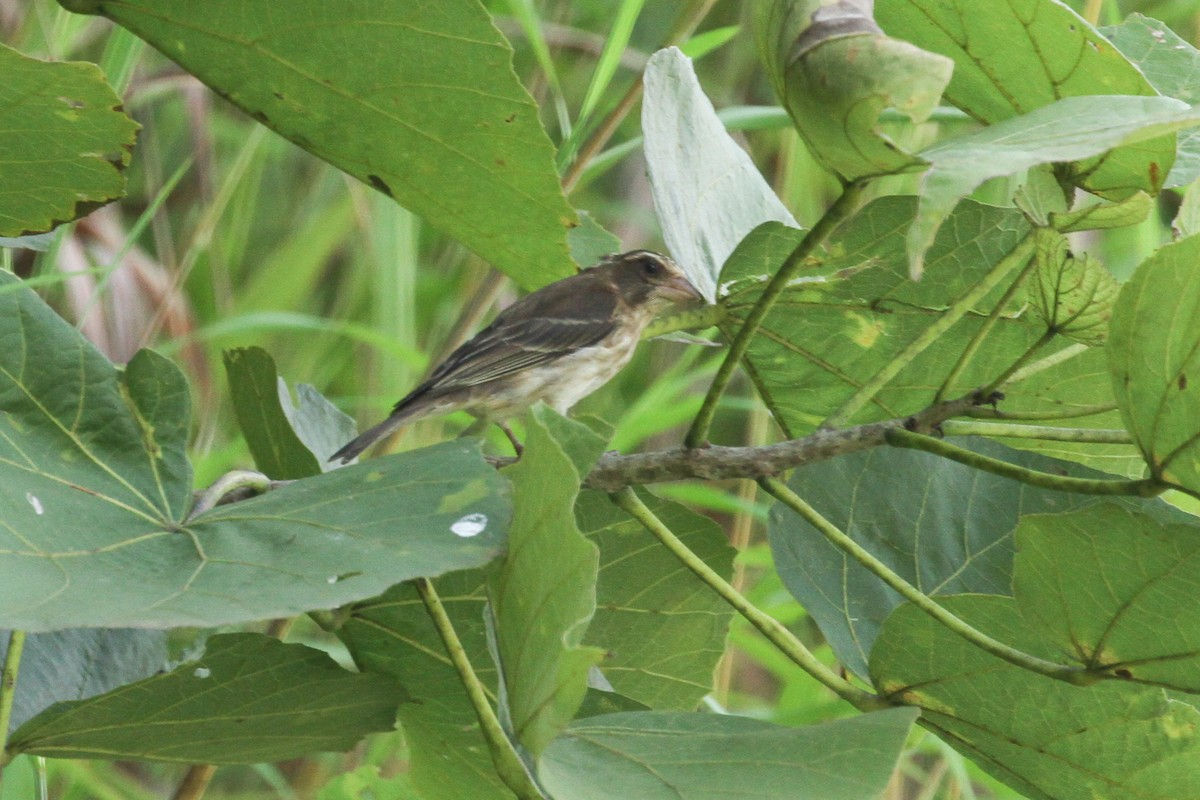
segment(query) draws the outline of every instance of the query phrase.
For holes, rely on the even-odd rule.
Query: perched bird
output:
[[[644,249],[603,258],[597,266],[543,287],[508,307],[487,327],[457,349],[433,371],[430,377],[397,403],[389,417],[345,445],[329,459],[347,463],[380,438],[417,419],[464,410],[482,419],[499,423],[519,451],[521,447],[503,421],[542,400],[561,413],[608,381],[630,360],[645,326],[661,311],[672,304],[703,299],[672,259]]]

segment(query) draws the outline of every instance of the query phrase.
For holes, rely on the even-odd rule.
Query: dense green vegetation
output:
[[[1200,783],[1200,521],[1200,242],[1197,2],[889,0],[841,5],[817,0],[645,2],[209,0],[203,10],[165,0],[0,1],[0,491],[0,627],[7,630],[0,702],[0,800],[33,796],[40,783],[52,797],[587,798],[1184,798]],[[420,421],[363,463],[336,468],[326,459],[507,302],[613,252],[641,246],[670,252],[710,302],[659,322],[631,365],[566,418],[540,406],[515,424],[526,451],[515,465],[499,431],[465,438],[466,414]]]

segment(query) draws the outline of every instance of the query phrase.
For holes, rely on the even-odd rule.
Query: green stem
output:
[[[669,333],[682,330],[694,330],[712,327],[720,323],[725,316],[725,307],[720,305],[704,305],[694,309],[690,309],[657,319],[650,323],[644,330],[642,334],[642,340],[649,339]]]
[[[846,185],[838,198],[789,255],[769,282],[732,341],[729,350],[715,375],[701,407],[685,438],[685,446],[696,449],[704,445],[720,399],[749,346],[768,313],[807,258],[826,240],[833,230],[856,210],[866,185],[865,181],[857,181]]]
[[[961,436],[972,435],[1011,438],[1088,443],[1113,444],[1133,444],[1133,438],[1125,429],[1107,429],[1067,428],[1052,426],[949,420],[941,424],[942,433],[948,436]]]
[[[488,699],[486,691],[476,674],[448,615],[431,581],[426,578],[418,578],[413,583],[443,643],[449,658],[459,675],[469,700],[473,706],[497,773],[506,786],[521,800],[544,800],[544,796],[538,789],[501,725],[497,716]]]
[[[271,484],[270,478],[261,473],[248,470],[234,470],[219,477],[209,488],[204,491],[194,505],[189,515],[189,519],[214,508],[222,498],[240,489],[249,489],[259,493],[269,491]]]
[[[12,711],[19,668],[26,637],[24,630],[11,630],[0,679],[0,779],[2,779],[2,768],[8,763],[7,740]]]
[[[892,446],[925,451],[978,469],[1042,488],[1079,494],[1154,497],[1169,487],[1155,480],[1086,479],[1040,472],[976,453],[936,438],[897,428],[887,431],[884,439]]]
[[[989,273],[945,310],[929,327],[924,330],[827,418],[821,427],[836,428],[844,426],[846,422],[918,356],[967,314],[971,312],[974,306],[1004,280],[1012,271],[1026,263],[1034,249],[1035,237],[1032,231],[1011,251],[996,264]]]
[[[781,481],[775,478],[763,478],[758,481],[765,490],[798,514],[821,533],[835,546],[851,557],[914,605],[970,643],[1014,665],[1051,678],[1078,685],[1091,684],[1104,677],[1081,668],[1054,663],[1016,649],[989,636],[948,611],[893,571],[816,511]]]
[[[627,487],[609,495],[613,502],[637,520],[693,572],[755,627],[785,655],[810,675],[843,699],[863,711],[885,708],[889,705],[878,697],[854,686],[818,660],[808,648],[779,622],[755,606],[728,582],[713,570],[671,531],[636,494],[632,488]]]
[[[1004,293],[960,356],[957,362],[945,379],[935,395],[934,402],[940,402],[958,380],[1010,303],[1036,265],[1037,259],[1030,259],[1025,267]]]
[[[1011,411],[1004,411],[983,406],[977,406],[967,411],[967,416],[978,418],[1018,420],[1037,420],[1070,419],[1085,417],[1109,412],[1117,409],[1117,405],[1112,403],[1081,406],[1074,406],[1055,410]]]

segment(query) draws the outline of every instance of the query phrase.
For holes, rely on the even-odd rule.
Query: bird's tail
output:
[[[342,464],[348,463],[377,441],[386,436],[410,420],[412,416],[406,409],[402,411],[395,411],[382,422],[368,429],[352,440],[332,455],[328,461],[335,461],[340,460]]]

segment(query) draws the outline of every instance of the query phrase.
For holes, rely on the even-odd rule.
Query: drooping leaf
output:
[[[973,646],[915,607],[905,604],[889,617],[871,653],[871,677],[877,688],[898,701],[921,707],[923,724],[988,771],[1034,800],[1094,800],[1098,797],[1174,800],[1195,792],[1195,764],[1200,755],[1200,714],[1195,707],[1167,699],[1162,690],[1107,681],[1085,688],[1048,678],[1009,664]],[[1012,598],[969,596],[941,599],[949,610],[989,635],[1034,655],[1053,658],[1054,654],[1018,613]]]
[[[990,178],[1018,174],[1036,165],[1087,159],[1126,145],[1133,145],[1200,124],[1200,113],[1180,101],[1165,97],[1101,96],[1095,97],[1068,97],[1020,116],[1009,118],[978,131],[943,141],[920,153],[933,164],[922,181],[920,213],[909,235],[909,253],[914,273],[919,275],[923,258],[937,230],[958,201]],[[1121,191],[1112,192],[1118,199],[1140,190],[1158,191],[1167,166],[1154,160],[1150,187],[1140,173],[1137,180],[1130,179]]]
[[[1200,237],[1192,236],[1164,246],[1142,263],[1119,295],[1110,325],[1109,360],[1114,391],[1123,417],[1154,476],[1192,492],[1200,493],[1200,304],[1200,271],[1195,268],[1200,255]]]
[[[921,49],[908,42],[885,36],[873,19],[869,2],[846,2],[842,0],[777,0],[756,5],[759,46],[777,94],[815,157],[846,180],[925,169],[925,159],[907,152],[880,130],[880,114],[893,107],[918,122],[924,121],[936,106],[954,68],[951,59]]]
[[[217,625],[334,607],[372,595],[401,580],[484,564],[502,548],[509,511],[505,481],[481,458],[477,445],[453,442],[318,476],[259,497],[188,518],[192,500],[191,471],[183,451],[189,422],[189,395],[180,371],[163,357],[144,350],[120,371],[15,278],[1,274],[0,304],[0,444],[0,516],[7,521],[0,538],[0,626],[36,631],[78,627]]]
[[[1073,662],[1132,680],[1200,693],[1200,527],[1195,524],[1164,524],[1115,504],[1101,504],[1062,514],[1042,514],[1023,517],[1016,531],[1015,593],[1021,614],[1053,649],[1056,660]]]
[[[1154,200],[1144,192],[1139,192],[1123,200],[1112,203],[1101,202],[1068,211],[1059,211],[1050,215],[1050,225],[1062,233],[1105,229],[1129,226],[1143,222],[1154,209]]]
[[[384,676],[351,673],[342,669],[327,654],[299,644],[284,644],[269,636],[242,633],[216,635],[208,640],[204,655],[175,669],[86,700],[59,703],[16,730],[9,744],[13,751],[53,757],[126,759],[191,763],[251,763],[280,760],[325,750],[346,751],[367,734],[393,728],[398,688]]]
[[[513,515],[507,555],[489,577],[489,595],[495,619],[496,647],[514,736],[536,757],[573,717],[584,697],[588,671],[603,658],[603,650],[581,644],[586,628],[595,611],[598,552],[596,545],[584,538],[575,524],[574,507],[582,476],[603,450],[603,442],[583,425],[566,419],[541,405],[529,415],[524,453],[518,463],[504,472],[513,483]]]
[[[1200,101],[1200,92],[1195,79],[1196,72],[1200,67],[1200,52],[1161,21],[1133,12],[1119,25],[1104,28],[1100,30],[1130,62],[1135,65],[1160,94],[1178,99],[1193,105]],[[1176,134],[1178,139],[1175,162],[1164,182],[1164,189],[1187,185],[1200,177],[1200,130],[1190,129]]]
[[[954,72],[945,94],[950,101],[984,123],[992,124],[1031,112],[1065,98],[1093,95],[1154,96],[1156,88],[1098,31],[1060,0],[877,0],[876,17],[886,32],[954,60]],[[1114,143],[1116,149],[1096,159],[1101,151],[1064,155],[1062,161],[1084,160],[1069,166],[1065,173],[1087,190],[1118,200],[1138,190],[1157,193],[1170,170],[1175,154],[1175,137],[1165,130],[1142,141]],[[1080,120],[1080,130],[1086,130],[1094,121]]]
[[[42,62],[0,45],[0,146],[4,164],[0,174],[0,236],[17,237],[48,231],[60,223],[71,221],[125,194],[124,169],[129,163],[138,125],[120,110],[121,101],[95,64]]]
[[[23,649],[9,732],[56,702],[85,699],[147,677],[163,669],[168,659],[166,634],[161,631],[126,629],[74,629],[28,635]],[[0,630],[0,659],[6,654],[9,632]]]
[[[1023,515],[1076,509],[1095,502],[1095,498],[1040,489],[974,469],[925,453],[877,448],[796,469],[788,484],[819,512],[903,578],[930,596],[964,593],[1011,594],[1014,531]],[[812,615],[844,665],[864,675],[869,651],[890,611],[902,602],[898,595],[784,505],[772,507],[769,534],[776,567],[788,589]],[[1085,477],[1101,476],[1083,467],[1008,448],[991,441],[970,439],[970,449],[1032,469]],[[1129,506],[1166,515],[1165,503],[1128,500]]]
[[[795,228],[798,224],[767,183],[747,154],[726,132],[711,103],[700,87],[689,59],[674,47],[652,55],[646,69],[642,119],[645,155],[657,214],[668,249],[693,283],[711,303],[716,299],[717,274],[743,237],[756,226],[770,219]]]
[[[235,415],[259,470],[273,480],[297,479],[318,474],[322,471],[322,462],[299,438],[291,425],[282,405],[277,372],[273,358],[263,348],[251,347],[224,351],[224,362]]]
[[[623,513],[602,492],[584,491],[575,507],[580,529],[601,549],[595,613],[583,640],[606,651],[600,668],[614,691],[654,709],[691,710],[712,690],[712,674],[723,652],[732,609],[697,578],[638,523]],[[643,493],[642,500],[688,547],[723,577],[731,578],[733,552],[723,531],[715,522],[672,502]]]
[[[269,0],[211,0],[199,18],[188,9],[163,0],[109,3],[98,0],[63,0],[62,6],[78,13],[101,13],[135,33],[266,126],[392,198],[463,243],[529,290],[571,273],[565,232],[577,222],[561,191],[553,165],[552,146],[540,124],[537,107],[512,72],[512,50],[476,0],[450,0],[429,5],[392,1],[334,5],[318,0],[294,0],[284,9]]]
[[[1104,266],[1086,254],[1076,256],[1069,252],[1066,238],[1053,232],[1039,238],[1037,265],[1028,291],[1033,310],[1050,331],[1088,345],[1102,345],[1107,339],[1109,321],[1118,290],[1116,281]]]
[[[890,709],[853,718],[793,729],[737,716],[659,712],[630,712],[593,717],[572,723],[564,735],[552,742],[539,764],[538,778],[557,800],[606,800],[617,796],[645,800],[751,800],[858,800],[879,795],[886,786],[916,713],[910,709]]]

